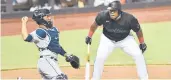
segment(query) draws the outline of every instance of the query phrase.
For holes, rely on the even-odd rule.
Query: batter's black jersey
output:
[[[119,41],[124,39],[125,38],[130,34],[130,33],[131,28],[134,32],[136,32],[140,30],[140,26],[137,19],[132,15],[128,13],[122,11],[120,16],[122,16],[116,21],[110,18],[109,12],[110,11],[106,10],[104,11],[103,11],[99,13],[98,14],[96,17],[95,22],[96,20],[97,25],[103,25],[103,34],[108,38],[115,41]]]

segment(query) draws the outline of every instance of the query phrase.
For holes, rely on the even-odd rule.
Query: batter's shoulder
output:
[[[97,16],[102,17],[100,18],[105,18],[108,13],[108,10],[102,10],[104,11],[100,11]]]

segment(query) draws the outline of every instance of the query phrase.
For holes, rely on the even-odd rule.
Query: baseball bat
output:
[[[88,44],[87,49],[86,64],[85,75],[85,80],[90,80],[90,44]]]

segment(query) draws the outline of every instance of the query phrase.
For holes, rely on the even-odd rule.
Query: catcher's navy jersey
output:
[[[37,46],[39,49],[44,49],[46,48],[53,52],[57,53],[61,53],[59,54],[64,55],[65,52],[61,46],[60,47],[59,40],[59,32],[57,28],[55,27],[51,27],[53,28],[47,29],[39,28],[34,31],[31,33],[29,35],[25,41],[32,42],[34,42]]]

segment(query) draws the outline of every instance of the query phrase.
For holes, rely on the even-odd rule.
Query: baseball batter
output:
[[[121,3],[118,1],[113,1],[113,2],[109,4],[107,10],[102,11],[97,15],[93,24],[91,26],[88,35],[85,40],[86,44],[91,44],[91,39],[93,34],[97,28],[99,26],[103,25],[103,32],[101,35],[100,43],[97,52],[97,54],[94,65],[94,70],[92,79],[95,80],[100,80],[103,70],[104,63],[107,58],[115,48],[120,48],[127,54],[131,56],[134,60],[136,64],[138,76],[139,76],[140,80],[147,80],[148,78],[148,73],[146,68],[146,64],[144,58],[143,53],[146,49],[147,47],[144,41],[142,30],[139,24],[137,19],[132,15],[121,10]],[[132,30],[136,33],[139,40],[140,45],[137,44],[134,38],[130,33],[130,30]]]
[[[50,11],[47,9],[39,9],[41,10],[36,10],[34,11],[32,19],[39,25],[39,28],[38,28],[29,34],[27,32],[26,23],[27,25],[28,17],[23,17],[22,20],[22,36],[24,40],[24,41],[31,42],[35,43],[38,48],[40,52],[40,57],[37,64],[38,70],[41,75],[43,79],[44,80],[68,80],[67,75],[64,74],[60,69],[57,63],[57,54],[59,54],[66,57],[66,61],[68,62],[72,62],[73,58],[74,55],[67,54],[65,50],[63,49],[59,43],[59,32],[57,28],[53,26],[52,19],[50,15]],[[79,61],[78,59],[77,57],[77,61]],[[76,66],[79,67],[79,65]]]

